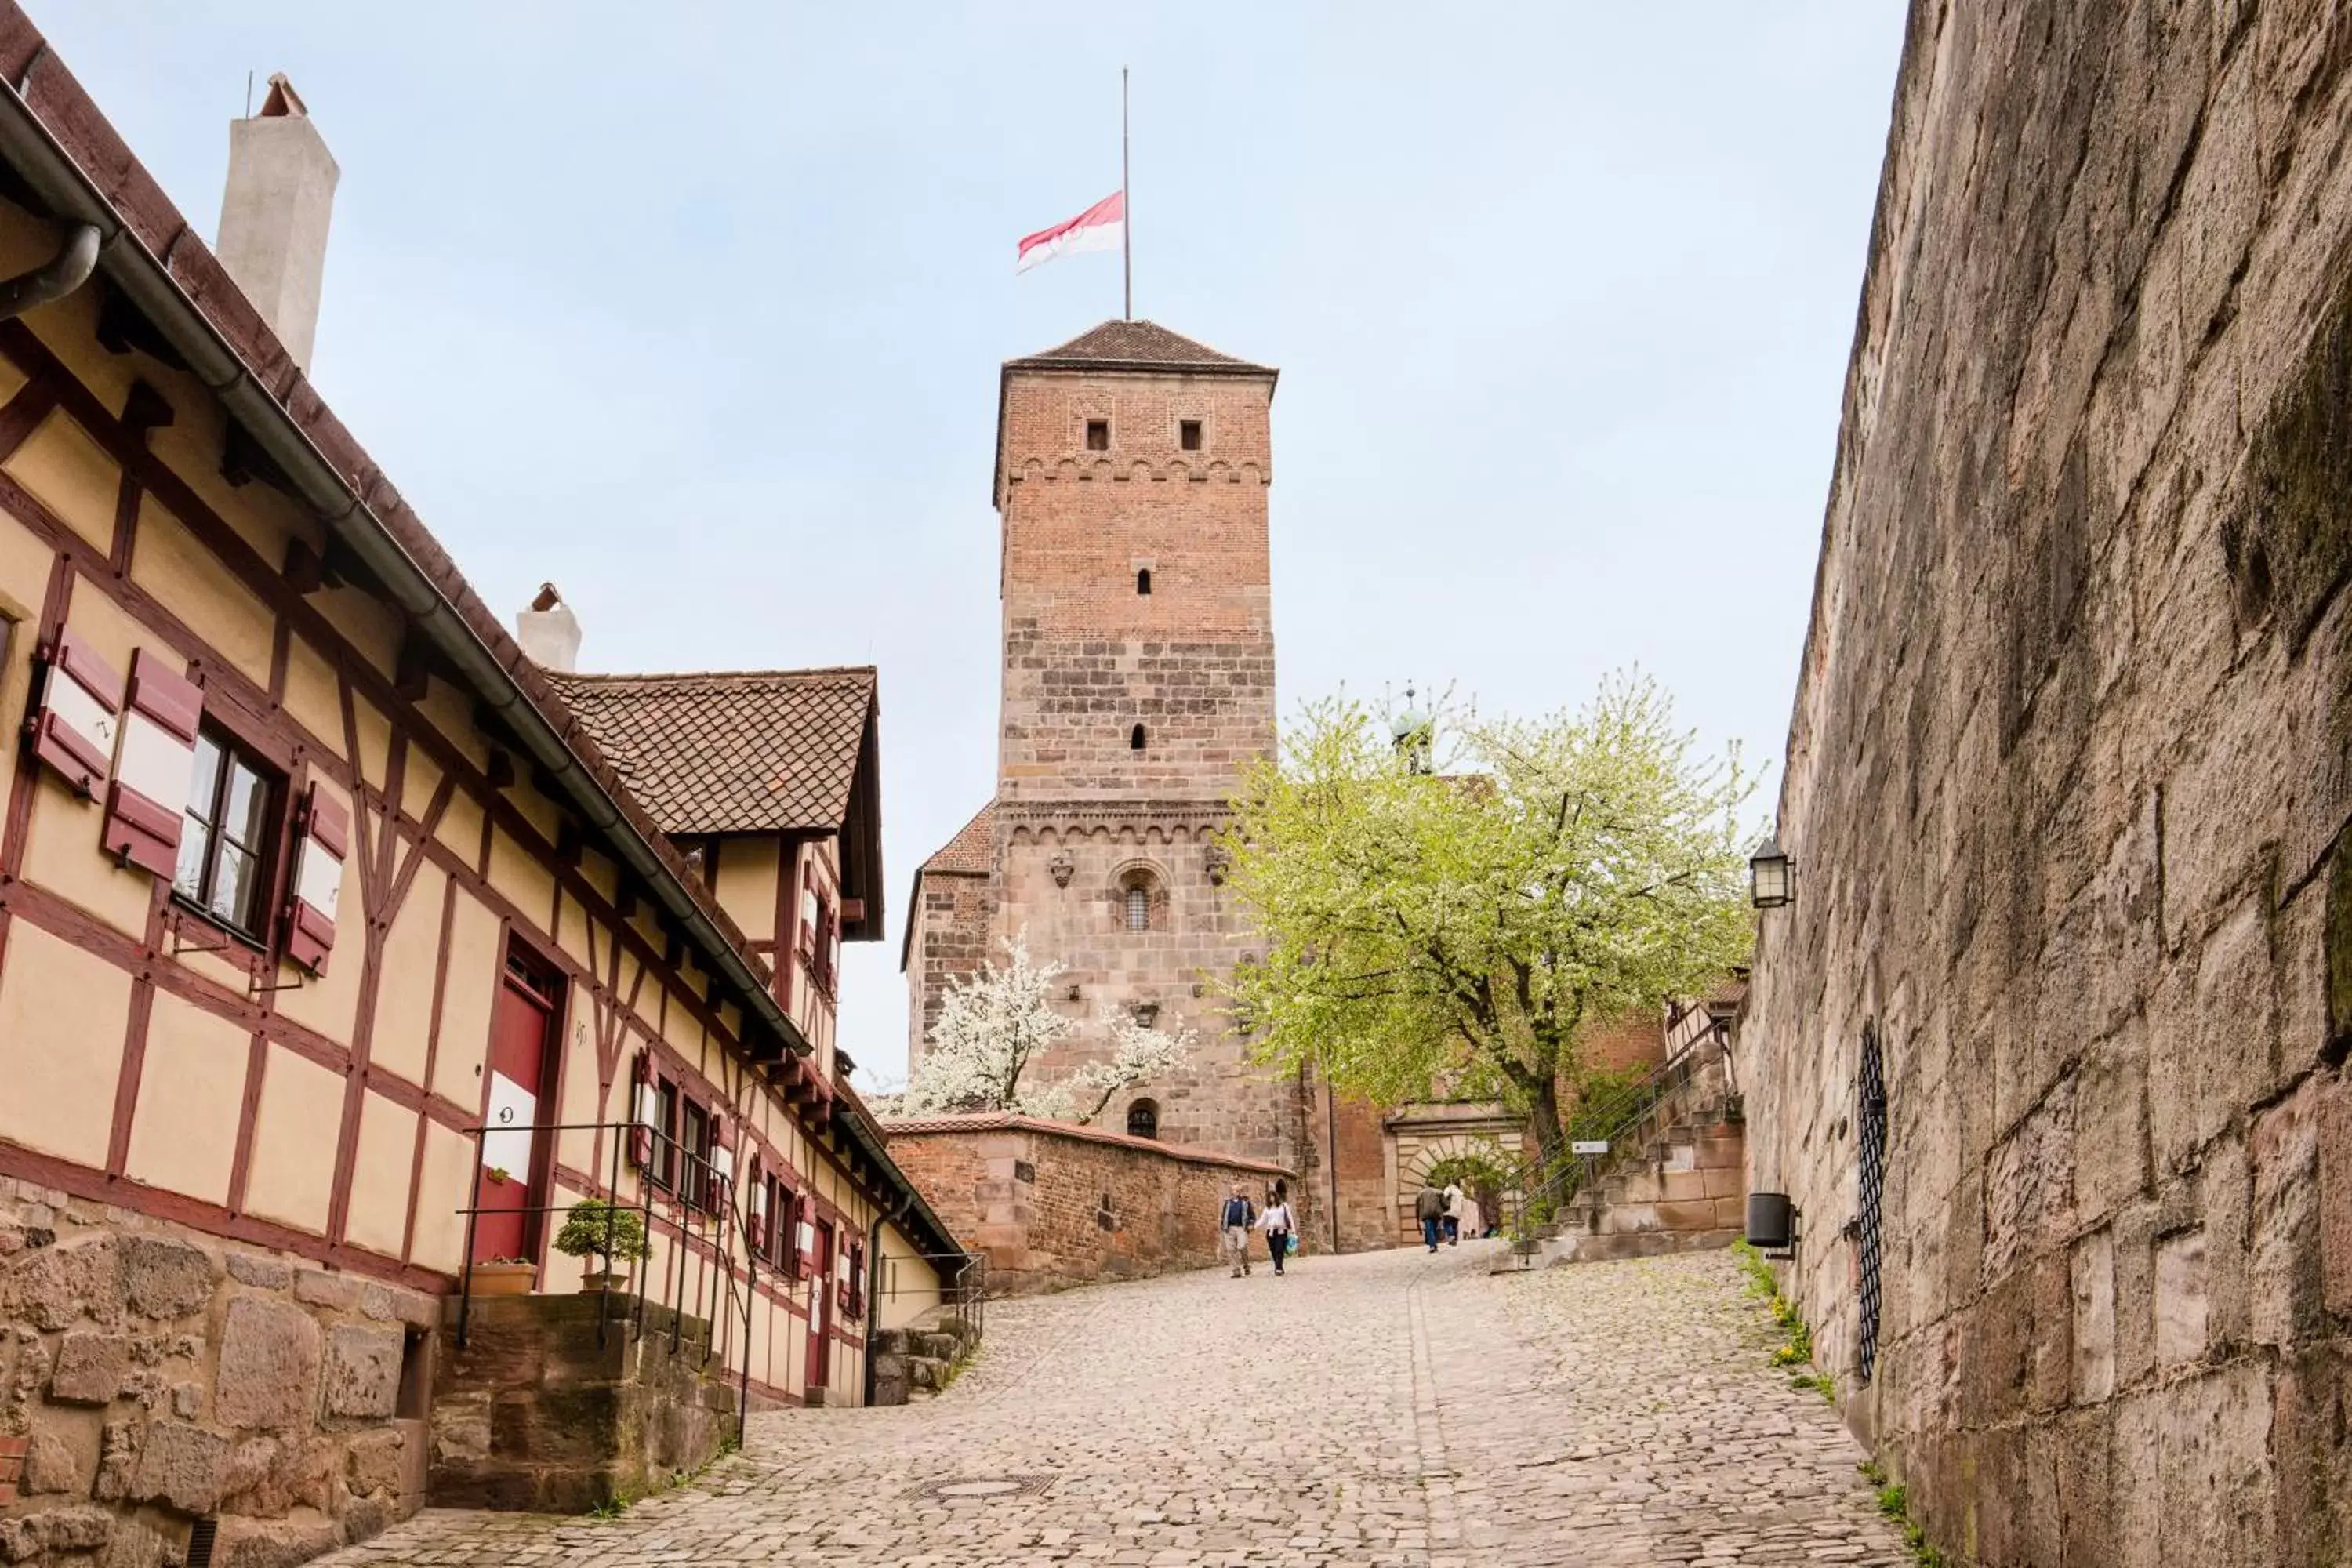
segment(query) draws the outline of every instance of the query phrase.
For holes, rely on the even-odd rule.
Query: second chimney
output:
[[[271,75],[268,98],[257,116],[232,121],[229,166],[216,246],[218,259],[269,324],[296,363],[308,371],[314,341],[332,200],[340,172],[300,99],[283,74]]]
[[[528,609],[517,615],[517,640],[526,656],[541,668],[562,674],[573,672],[583,633],[579,622],[552,584],[544,584]]]

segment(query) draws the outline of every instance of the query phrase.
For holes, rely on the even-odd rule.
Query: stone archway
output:
[[[1395,1189],[1391,1198],[1399,1221],[1399,1241],[1411,1242],[1419,1237],[1412,1206],[1424,1183],[1433,1175],[1454,1177],[1478,1173],[1461,1185],[1479,1204],[1481,1226],[1506,1226],[1516,1211],[1517,1194],[1510,1178],[1519,1163],[1517,1149],[1524,1132],[1519,1123],[1498,1106],[1446,1105],[1412,1109],[1391,1121],[1389,1131],[1394,1142]]]

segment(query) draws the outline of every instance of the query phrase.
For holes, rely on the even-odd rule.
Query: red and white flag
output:
[[[1123,243],[1125,225],[1125,194],[1123,190],[1104,198],[1076,216],[1023,238],[1019,243],[1015,273],[1025,271],[1064,254],[1115,249]]]

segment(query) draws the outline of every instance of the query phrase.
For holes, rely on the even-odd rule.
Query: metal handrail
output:
[[[887,1286],[877,1297],[895,1301],[904,1293],[899,1287],[898,1266],[908,1258],[930,1265],[938,1282],[936,1292],[942,1305],[953,1305],[957,1320],[976,1338],[984,1337],[987,1265],[987,1254],[980,1252],[893,1255],[884,1259]],[[951,1278],[940,1266],[951,1262],[955,1267]]]
[[[634,1121],[485,1125],[463,1130],[478,1145],[472,1196],[484,1175],[483,1139],[490,1131],[550,1133],[582,1131],[613,1133],[610,1177],[601,1195],[592,1191],[586,1198],[607,1205],[605,1260],[611,1262],[624,1152],[631,1140],[642,1133],[652,1141],[652,1153],[672,1156],[658,1163],[674,1172],[674,1182],[657,1181],[648,1158],[639,1187],[640,1224],[649,1242],[655,1233],[654,1195],[658,1191],[667,1199],[667,1220],[677,1238],[665,1261],[662,1302],[670,1313],[670,1354],[678,1353],[687,1310],[688,1254],[694,1255],[693,1307],[707,1326],[701,1363],[706,1366],[715,1349],[724,1357],[719,1333],[733,1331],[737,1267],[731,1242],[738,1228],[744,1232],[742,1311],[746,1351],[739,1386],[737,1438],[740,1445],[746,1427],[758,1262],[731,1182],[719,1184],[717,1210],[692,1195],[709,1190],[716,1164],[662,1129]],[[482,1214],[543,1215],[571,1208],[571,1203],[491,1206],[469,1204],[456,1211],[467,1216],[456,1339],[460,1350],[468,1345],[478,1220]],[[632,1268],[635,1304],[620,1320],[642,1341],[647,1300],[646,1268]],[[612,1291],[600,1293],[596,1343],[601,1351],[609,1342]],[[714,1254],[706,1310],[698,1239]],[[546,1157],[551,1169],[555,1147],[551,1142]]]
[[[1615,1147],[1656,1115],[1676,1091],[1687,1084],[1710,1056],[1729,1061],[1727,1024],[1719,1019],[1651,1071],[1597,1100],[1578,1104],[1570,1113],[1570,1149],[1553,1160],[1538,1153],[1525,1158],[1513,1172],[1512,1185],[1521,1197],[1514,1231],[1522,1236],[1533,1233],[1528,1216],[1537,1199],[1549,1199],[1555,1213],[1567,1208],[1596,1184],[1602,1174],[1616,1165]],[[1577,1154],[1571,1146],[1577,1142],[1602,1142],[1611,1145],[1610,1154]]]

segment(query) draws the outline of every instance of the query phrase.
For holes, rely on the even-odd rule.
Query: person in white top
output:
[[[1257,1220],[1258,1227],[1265,1232],[1275,1275],[1283,1276],[1295,1221],[1284,1194],[1278,1192],[1273,1195]]]

